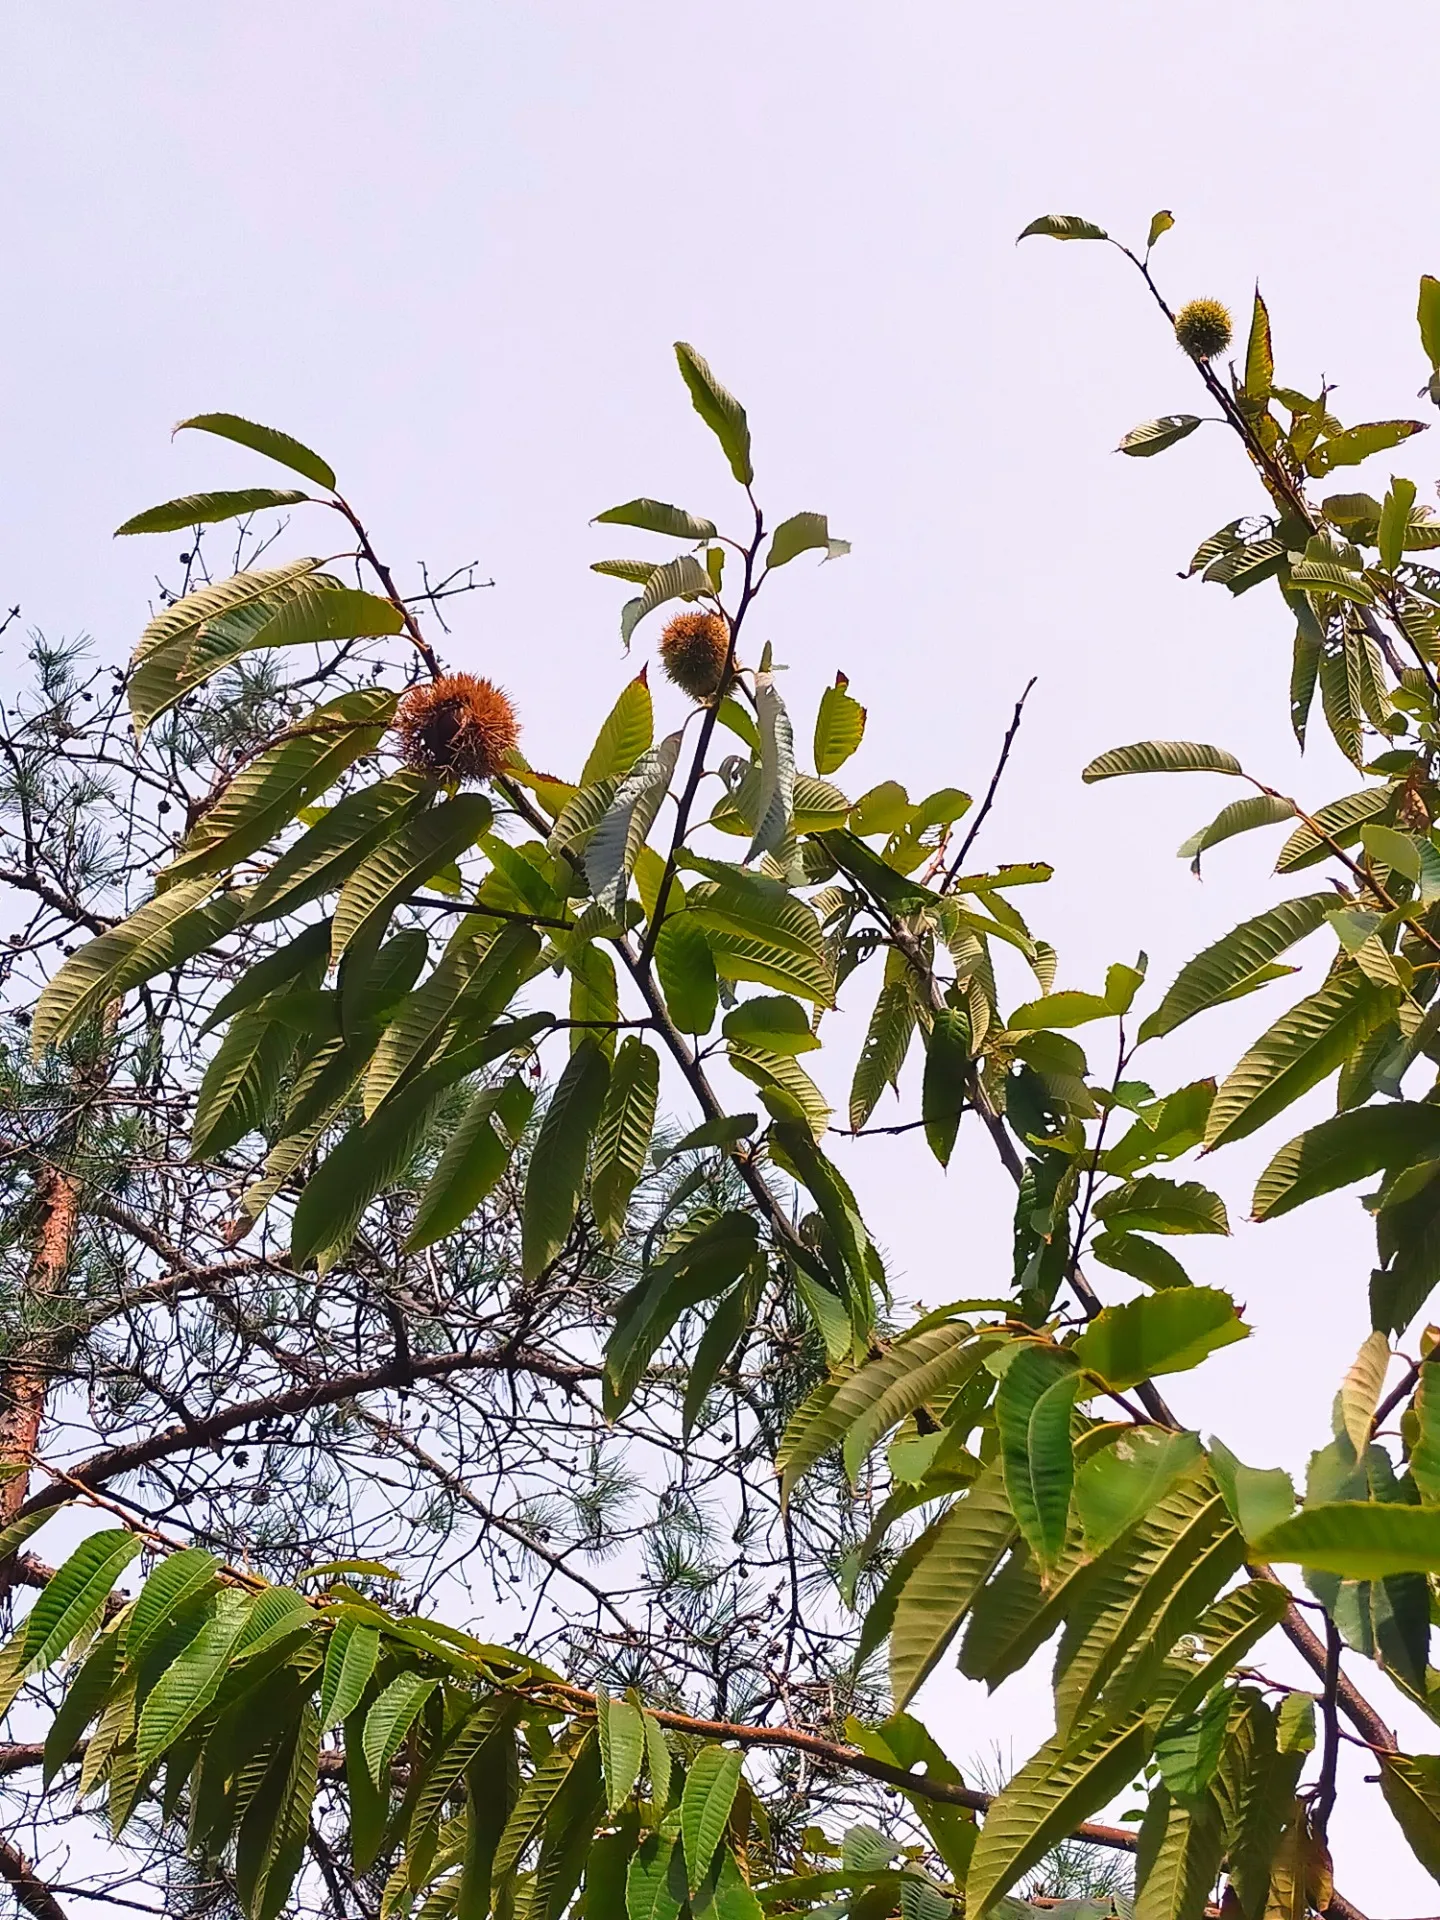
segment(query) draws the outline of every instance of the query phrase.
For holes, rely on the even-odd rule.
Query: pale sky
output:
[[[1440,232],[1430,207],[1439,44],[1432,9],[1415,4],[1033,5],[661,3],[258,0],[10,3],[0,20],[7,335],[0,374],[7,470],[0,597],[53,634],[92,632],[106,660],[129,651],[166,542],[110,542],[120,519],[173,494],[271,476],[242,450],[167,431],[184,414],[225,408],[284,427],[324,453],[396,567],[478,560],[497,587],[458,604],[446,657],[512,688],[533,763],[572,773],[622,678],[616,584],[587,573],[591,559],[657,544],[589,528],[595,512],[642,492],[739,524],[740,499],[676,377],[670,343],[691,339],[748,407],[769,517],[819,508],[855,552],[821,571],[803,559],[774,581],[756,623],[774,643],[804,741],[821,687],[841,667],[871,714],[866,747],[841,777],[853,794],[884,777],[981,791],[1013,701],[1031,673],[1040,676],[1001,806],[980,847],[988,860],[1051,859],[1058,877],[1023,905],[1061,954],[1060,985],[1088,986],[1143,945],[1161,986],[1198,947],[1274,898],[1265,836],[1218,851],[1198,885],[1173,849],[1233,794],[1215,780],[1079,786],[1078,769],[1101,748],[1148,735],[1217,740],[1264,777],[1315,804],[1355,784],[1328,748],[1299,763],[1287,726],[1288,625],[1271,589],[1241,600],[1175,577],[1203,535],[1262,502],[1230,437],[1211,429],[1149,463],[1114,456],[1120,434],[1153,414],[1207,409],[1125,262],[1107,248],[1012,240],[1041,211],[1079,212],[1136,241],[1158,207],[1175,211],[1155,267],[1174,300],[1212,293],[1244,311],[1257,275],[1271,304],[1281,381],[1310,389],[1327,376],[1346,422],[1426,411],[1414,310],[1418,274],[1440,271]],[[1258,1464],[1302,1465],[1327,1436],[1326,1403],[1365,1332],[1370,1241],[1346,1195],[1197,1255],[1191,1268],[1246,1300],[1257,1335],[1172,1391],[1178,1410]],[[936,1301],[996,1288],[1010,1192],[977,1140],[943,1178],[913,1136],[844,1156],[908,1296]],[[1434,1893],[1369,1791],[1336,1828],[1338,1884],[1371,1913],[1421,1912]],[[1017,1681],[994,1704],[947,1676],[926,1697],[933,1730],[961,1760],[999,1737],[1023,1756],[1043,1731],[1043,1689]],[[1194,1024],[1140,1070],[1163,1088],[1229,1065],[1262,1016],[1259,1000]],[[1243,1221],[1250,1179],[1293,1121],[1205,1169]],[[1432,495],[1437,435],[1394,461]],[[0,674],[13,686],[24,639],[0,641]],[[1440,1731],[1410,1716],[1405,1737],[1435,1749]],[[1388,462],[1344,481],[1383,492]]]

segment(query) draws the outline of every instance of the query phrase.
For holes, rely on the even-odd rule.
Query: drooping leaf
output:
[[[1158,1008],[1141,1023],[1139,1038],[1144,1041],[1168,1033],[1199,1012],[1220,1003],[1285,950],[1319,928],[1336,904],[1332,893],[1319,893],[1284,902],[1245,922],[1184,965]]]
[[[1381,1787],[1386,1803],[1419,1862],[1440,1882],[1440,1755],[1410,1756],[1383,1752],[1379,1757]]]
[[[1240,776],[1242,768],[1234,756],[1224,749],[1198,743],[1169,741],[1148,741],[1110,750],[1091,761],[1080,776],[1087,783],[1129,774],[1168,772],[1212,772]]]
[[[675,771],[683,736],[677,731],[642,753],[616,789],[614,799],[588,840],[584,856],[586,876],[597,900],[617,907],[637,857],[657,817]]]
[[[190,1158],[196,1162],[225,1152],[264,1123],[278,1093],[282,1074],[294,1051],[297,1035],[272,1018],[264,1004],[237,1015],[207,1067],[197,1096],[191,1131]]]
[[[136,1737],[137,1764],[143,1771],[205,1711],[218,1691],[228,1669],[231,1655],[254,1597],[228,1588],[218,1596],[215,1612],[162,1675],[148,1695],[139,1719]]]
[[[328,464],[301,442],[282,432],[228,413],[207,413],[180,421],[174,430],[196,429],[222,437],[252,449],[303,475],[314,483],[331,491],[336,489],[336,476]]]
[[[529,976],[540,950],[539,937],[532,928],[509,922],[493,932],[484,921],[465,921],[427,978],[400,1002],[379,1040],[366,1071],[362,1105],[368,1120],[408,1073],[429,1056],[457,1019],[484,1025],[496,1019],[508,1006],[523,979]]]
[[[137,514],[116,529],[116,536],[179,531],[201,525],[212,524],[271,508],[277,508],[306,501],[312,497],[300,491],[265,488],[250,488],[238,490],[210,492],[177,498]]]
[[[683,1849],[678,1838],[656,1832],[646,1835],[633,1855],[627,1872],[626,1895],[627,1920],[675,1920],[686,1900],[687,1890]]]
[[[31,1030],[32,1048],[37,1058],[50,1046],[61,1044],[113,1001],[157,974],[176,967],[221,939],[239,921],[246,899],[239,891],[209,901],[214,882],[206,877],[182,883],[145,903],[120,925],[90,941],[71,956],[45,986],[36,1007]]]
[[[614,1328],[606,1347],[603,1398],[607,1418],[615,1419],[627,1404],[652,1356],[684,1312],[730,1289],[756,1258],[757,1227],[753,1217],[733,1209],[706,1223],[662,1259],[653,1264],[617,1305]]]
[[[591,1195],[596,1222],[607,1240],[615,1243],[623,1232],[630,1196],[643,1170],[654,1125],[660,1078],[659,1058],[653,1049],[632,1033],[622,1041],[617,1052],[595,1134]]]
[[[997,1461],[988,1466],[969,1491],[914,1543],[916,1551],[896,1603],[891,1627],[889,1665],[892,1692],[898,1707],[905,1706],[944,1652],[974,1600],[1016,1538],[1017,1527],[1006,1496],[1001,1464]]]
[[[738,402],[715,378],[706,361],[688,343],[676,342],[675,349],[678,364],[696,410],[718,439],[736,480],[744,487],[753,481],[749,430],[745,412]]]
[[[599,1121],[610,1077],[609,1064],[597,1042],[587,1036],[571,1056],[545,1110],[527,1176],[523,1201],[522,1268],[525,1279],[536,1279],[563,1248],[578,1211],[591,1138]]]
[[[947,1167],[954,1148],[961,1116],[969,1094],[970,1059],[969,1054],[970,1029],[967,1016],[949,1007],[935,1011],[926,1041],[926,1056],[922,1092],[922,1108],[927,1143],[941,1165]]]
[[[711,1743],[702,1747],[689,1766],[681,1799],[680,1824],[689,1888],[692,1897],[701,1884],[725,1830],[744,1769],[740,1751]]]
[[[645,1726],[641,1711],[626,1700],[612,1700],[602,1685],[596,1687],[597,1726],[601,1761],[608,1809],[613,1814],[626,1802],[638,1780],[645,1753]]]
[[[762,670],[756,674],[755,698],[760,745],[760,789],[758,798],[756,827],[746,858],[747,863],[766,853],[775,853],[792,829],[795,805],[796,772],[792,723],[770,673]]]
[[[414,1222],[405,1246],[415,1252],[456,1230],[478,1208],[503,1175],[533,1110],[535,1094],[518,1076],[512,1076],[500,1086],[483,1088],[475,1095],[450,1138],[417,1207]]]
[[[1064,1547],[1074,1475],[1070,1420],[1077,1396],[1085,1384],[1067,1352],[1044,1344],[1024,1345],[1004,1374],[995,1402],[1006,1493],[1012,1513],[1044,1576],[1052,1571]]]
[[[670,1018],[683,1034],[706,1035],[713,1026],[718,1006],[718,984],[714,957],[703,927],[693,915],[685,912],[666,916],[655,945],[655,965]]]
[[[1199,1364],[1209,1353],[1248,1336],[1249,1330],[1228,1293],[1210,1287],[1169,1288],[1118,1306],[1106,1307],[1088,1326],[1071,1349],[1077,1361],[1119,1392],[1155,1375],[1186,1370]]]
[[[364,1758],[372,1779],[380,1786],[386,1782],[391,1764],[414,1720],[439,1683],[436,1678],[411,1671],[402,1673],[389,1683],[374,1701],[365,1717],[363,1743]]]

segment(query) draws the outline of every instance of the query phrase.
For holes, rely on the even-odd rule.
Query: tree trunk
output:
[[[28,1486],[28,1465],[36,1452],[54,1367],[66,1342],[51,1310],[66,1285],[79,1211],[80,1185],[75,1175],[48,1164],[42,1173],[38,1189],[38,1217],[34,1249],[27,1274],[24,1307],[37,1323],[0,1365],[0,1469],[16,1465],[23,1470],[0,1478],[0,1528],[9,1523],[24,1503]]]

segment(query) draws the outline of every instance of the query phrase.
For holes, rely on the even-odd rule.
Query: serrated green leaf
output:
[[[363,1743],[364,1758],[373,1782],[382,1786],[387,1782],[391,1763],[417,1715],[439,1683],[436,1678],[412,1672],[400,1674],[381,1691],[365,1716]]]
[[[536,1279],[562,1250],[578,1212],[591,1138],[600,1119],[610,1076],[609,1064],[597,1042],[587,1037],[571,1056],[545,1110],[527,1176],[523,1198],[522,1271],[526,1280]]]
[[[718,439],[736,480],[744,487],[753,481],[749,430],[745,412],[738,402],[715,378],[706,361],[687,343],[677,341],[675,348],[678,365],[696,410]]]
[[[803,1007],[789,996],[756,996],[738,1003],[724,1018],[721,1029],[727,1038],[777,1054],[794,1055],[817,1049],[820,1044]]]
[[[335,964],[362,935],[377,937],[403,895],[418,889],[430,876],[471,848],[493,819],[493,807],[484,795],[463,792],[402,822],[396,831],[368,854],[344,881],[332,921],[331,960]]]
[[[670,1018],[682,1033],[704,1036],[713,1026],[718,1005],[718,985],[714,956],[702,925],[693,915],[685,912],[667,915],[655,944],[655,966]]]
[[[936,1010],[926,1042],[925,1068],[922,1086],[922,1108],[927,1143],[941,1166],[948,1167],[969,1092],[970,1061],[969,1056],[970,1029],[968,1017],[954,1008]]]
[[[1167,449],[1192,433],[1202,422],[1201,417],[1184,414],[1177,414],[1149,420],[1126,433],[1119,444],[1117,450],[1133,457],[1148,457]]]
[[[1019,234],[1018,239],[1035,236],[1056,238],[1062,240],[1105,240],[1109,238],[1105,230],[1078,215],[1044,215],[1034,220]]]
[[[1070,1349],[1079,1364],[1099,1376],[1110,1387],[1120,1392],[1158,1374],[1187,1370],[1199,1364],[1210,1352],[1246,1337],[1250,1330],[1240,1319],[1233,1299],[1221,1290],[1201,1287],[1171,1288],[1121,1305],[1103,1309]]]
[[[595,1135],[590,1199],[597,1224],[608,1241],[617,1242],[623,1232],[630,1196],[644,1168],[654,1125],[659,1086],[659,1059],[653,1048],[634,1035],[628,1035],[618,1048]]]
[[[1052,1573],[1065,1544],[1074,1468],[1071,1434],[1072,1411],[1084,1383],[1068,1353],[1039,1343],[1023,1345],[1002,1378],[995,1405],[1006,1494],[1015,1519],[1045,1578]]]
[[[757,824],[746,858],[747,864],[765,853],[775,853],[792,831],[795,806],[796,773],[792,723],[770,672],[762,671],[756,673],[754,694],[760,745],[760,784],[757,805]]]
[[[1319,893],[1284,902],[1245,922],[1201,952],[1183,967],[1159,1006],[1140,1026],[1139,1037],[1142,1041],[1166,1034],[1198,1013],[1220,1003],[1248,981],[1279,954],[1320,927],[1336,904],[1333,893]]]
[[[394,695],[382,689],[362,689],[327,704],[235,776],[213,806],[202,815],[177,857],[157,878],[157,888],[168,888],[183,880],[224,871],[254,853],[290,825],[300,809],[329,788],[349,766],[377,747],[395,707]]]
[[[834,685],[826,688],[822,694],[816,720],[813,747],[816,772],[822,776],[832,773],[845,763],[859,747],[864,735],[867,710],[848,693],[849,680],[845,674],[837,672]]]
[[[1426,423],[1407,419],[1398,419],[1364,424],[1341,432],[1319,442],[1305,460],[1305,470],[1313,476],[1322,476],[1338,467],[1358,464],[1375,453],[1391,449],[1425,428]]]
[[[323,1671],[319,1711],[322,1732],[345,1721],[360,1703],[377,1664],[380,1642],[379,1630],[358,1621],[343,1619],[332,1629]]]
[[[604,723],[581,773],[581,787],[586,789],[602,779],[623,777],[651,746],[653,738],[653,705],[646,672],[641,674],[626,685]]]
[[[766,559],[767,569],[773,569],[786,564],[801,553],[817,549],[823,549],[827,558],[841,557],[850,551],[849,543],[830,537],[827,515],[813,512],[803,512],[787,518],[776,527]]]
[[[1229,1234],[1228,1219],[1222,1198],[1197,1182],[1176,1183],[1153,1175],[1146,1175],[1105,1192],[1091,1210],[1111,1233],[1143,1232],[1161,1234]]]
[[[234,1648],[254,1597],[228,1588],[220,1594],[213,1616],[170,1665],[147,1696],[139,1719],[136,1737],[137,1764],[143,1772],[206,1710],[218,1691],[228,1669]]]
[[[1440,1109],[1426,1103],[1388,1102],[1341,1113],[1291,1140],[1274,1156],[1257,1183],[1252,1204],[1254,1219],[1273,1219],[1312,1199],[1383,1171],[1390,1174],[1440,1155]]]
[[[1098,1019],[1115,1017],[1115,1010],[1104,996],[1076,990],[1061,990],[1016,1008],[1005,1024],[1011,1031],[1067,1029]]]
[[[1217,1090],[1207,1123],[1206,1146],[1212,1148],[1250,1134],[1339,1067],[1360,1043],[1393,1013],[1401,990],[1379,987],[1358,972],[1337,975],[1280,1017],[1248,1051]]]
[[[1209,825],[1187,839],[1177,850],[1178,857],[1192,860],[1192,870],[1199,874],[1202,854],[1235,835],[1295,818],[1295,808],[1292,802],[1277,795],[1260,794],[1239,800],[1225,807]]]
[[[1155,1427],[1141,1427],[1122,1432],[1111,1445],[1089,1456],[1076,1471],[1075,1504],[1088,1554],[1102,1553],[1165,1497],[1182,1475],[1192,1472],[1200,1457],[1199,1437],[1191,1432],[1171,1433]]]
[[[1210,772],[1239,776],[1243,770],[1235,757],[1227,751],[1213,746],[1190,742],[1164,741],[1148,741],[1110,750],[1090,762],[1080,776],[1087,783],[1129,774],[1171,772]]]
[[[677,731],[644,752],[617,786],[613,800],[589,837],[584,854],[585,874],[596,899],[617,909],[639,853],[659,813],[675,772],[683,735]]]
[[[692,1897],[704,1879],[724,1832],[741,1780],[744,1762],[740,1751],[711,1743],[702,1747],[689,1766],[681,1799],[680,1825],[689,1889]]]
[[[1312,1571],[1338,1574],[1347,1579],[1377,1580],[1403,1572],[1440,1573],[1440,1509],[1384,1501],[1340,1500],[1309,1506],[1251,1542],[1256,1554],[1268,1560],[1301,1565]]]
[[[1190,1286],[1192,1282],[1183,1266],[1168,1249],[1133,1233],[1104,1232],[1095,1236],[1091,1243],[1090,1251],[1102,1264],[1127,1275],[1156,1290]]]
[[[365,1075],[363,1107],[366,1118],[371,1118],[411,1068],[425,1060],[457,1019],[487,1025],[506,1009],[522,981],[529,976],[540,950],[540,940],[533,928],[510,923],[493,932],[481,922],[479,930],[461,929],[431,974],[403,1000],[377,1043]]]
[[[1313,815],[1315,827],[1303,823],[1290,837],[1277,858],[1276,873],[1289,873],[1317,863],[1331,856],[1331,841],[1342,847],[1354,844],[1359,838],[1364,825],[1390,806],[1394,791],[1391,786],[1378,785],[1364,789],[1317,809]]]
[[[145,903],[117,927],[89,942],[69,958],[43,989],[32,1020],[32,1048],[37,1059],[50,1046],[62,1044],[109,1003],[162,971],[176,967],[223,936],[236,923],[244,907],[244,895],[236,893],[206,904],[214,883],[204,878],[183,883]]]
[[[687,1889],[683,1850],[677,1837],[652,1832],[642,1840],[631,1860],[626,1877],[626,1920],[675,1920],[686,1900]]]
[[[196,1162],[225,1153],[248,1134],[259,1129],[271,1112],[283,1073],[296,1047],[296,1033],[276,1022],[264,1005],[237,1015],[207,1067],[198,1092],[191,1131],[190,1158]]]
[[[413,773],[401,772],[342,798],[279,858],[250,895],[244,918],[253,923],[289,914],[324,893],[335,890],[408,809],[413,808],[429,791],[426,782]]]
[[[127,1616],[123,1634],[124,1655],[131,1666],[136,1666],[153,1640],[178,1611],[213,1582],[220,1568],[214,1557],[200,1548],[188,1548],[165,1556],[149,1575]]]
[[[887,1085],[898,1089],[898,1083],[917,1023],[915,1003],[906,980],[893,980],[883,985],[873,1009],[853,1075],[849,1100],[850,1127],[858,1131],[866,1126]]]
[[[146,510],[132,517],[115,530],[117,536],[179,531],[202,525],[212,524],[271,508],[277,508],[307,501],[312,497],[300,491],[265,488],[251,488],[239,490],[208,492],[178,498]]]
[[[334,492],[336,486],[336,476],[328,464],[318,455],[288,434],[228,413],[207,413],[180,421],[174,430],[197,429],[236,442],[262,454],[299,473],[316,484]]]
[[[1418,1861],[1440,1881],[1440,1755],[1379,1754],[1382,1793],[1389,1808]]]
[[[1001,1464],[997,1461],[988,1466],[967,1493],[921,1536],[896,1603],[890,1634],[889,1666],[892,1692],[898,1706],[904,1706],[937,1663],[978,1594],[1016,1538],[1017,1528],[1006,1497]]]
[[[614,1419],[630,1400],[648,1362],[684,1312],[725,1291],[746,1271],[756,1256],[757,1226],[753,1216],[732,1210],[704,1224],[664,1258],[652,1264],[616,1307],[614,1328],[605,1349],[604,1407],[607,1418]]]
[[[1087,1739],[1071,1741],[1057,1734],[1009,1781],[987,1812],[966,1880],[966,1907],[969,1912],[982,1915],[1074,1827],[1097,1811],[1133,1777],[1146,1753],[1146,1730],[1143,1720],[1134,1718],[1104,1725]]]
[[[715,537],[717,529],[712,521],[691,514],[686,510],[642,496],[595,516],[597,524],[615,524],[632,526],[660,534],[697,542]]]
[[[611,1700],[603,1686],[596,1686],[597,1727],[607,1807],[613,1816],[630,1796],[638,1780],[645,1753],[645,1725],[641,1711],[626,1700]]]

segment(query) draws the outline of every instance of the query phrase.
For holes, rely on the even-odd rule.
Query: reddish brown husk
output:
[[[394,723],[402,759],[411,770],[433,778],[461,782],[483,782],[503,770],[519,738],[519,723],[508,695],[489,680],[465,673],[444,675],[432,683],[415,687],[400,703]]]
[[[660,642],[660,655],[665,672],[671,681],[696,700],[710,700],[721,688],[729,642],[728,626],[721,616],[712,612],[692,612],[678,615],[664,629]]]

